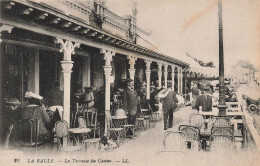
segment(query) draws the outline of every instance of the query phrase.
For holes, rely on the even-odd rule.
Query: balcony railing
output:
[[[252,119],[251,114],[250,116],[246,110],[244,112],[243,121],[244,131],[245,141],[245,145],[246,145],[248,149],[252,150],[256,150],[256,151],[260,152],[260,136],[257,131],[253,123],[253,117]]]
[[[104,17],[105,19],[103,23],[102,28],[106,30],[127,40],[128,38],[129,26],[127,24],[127,20],[117,15],[109,10],[105,8],[104,11]]]

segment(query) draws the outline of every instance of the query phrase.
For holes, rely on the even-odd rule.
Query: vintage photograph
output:
[[[75,166],[79,165],[176,166],[258,166],[260,162],[260,10],[260,0],[0,0],[0,164],[9,166],[60,165]]]

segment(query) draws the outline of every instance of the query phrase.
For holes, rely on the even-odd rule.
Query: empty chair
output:
[[[234,135],[234,129],[231,127],[213,127],[211,130],[211,135]]]
[[[199,128],[192,126],[186,125],[183,125],[179,126],[179,131],[183,132],[185,134],[186,146],[189,149],[196,150],[194,151],[200,150],[200,132]]]
[[[152,108],[149,102],[148,103],[148,109],[150,110],[151,114],[151,121],[155,121],[155,122],[159,121],[160,123],[161,119],[159,115],[159,110],[156,111],[152,109]]]
[[[117,140],[117,144],[119,147],[120,139],[123,138],[123,128],[121,127],[115,127],[115,125],[113,124],[110,111],[106,111],[107,128],[108,132],[108,138],[112,137],[113,135]]]
[[[5,149],[8,149],[9,148],[9,144],[10,136],[12,132],[14,126],[15,125],[11,124],[8,129],[8,130],[6,134],[4,145]]]
[[[75,152],[75,151],[79,152],[82,148],[82,146],[71,146],[71,144],[69,136],[69,132],[68,123],[66,121],[62,120],[63,121],[57,121],[55,125],[55,131],[57,139],[57,143],[58,149],[67,153],[71,152]],[[67,137],[68,142],[66,147],[62,147],[61,140],[59,140],[65,137]]]
[[[39,148],[41,148],[45,146],[44,142],[39,142],[39,120],[29,119],[22,119],[24,120],[19,120],[20,131],[21,147],[22,148],[31,149],[35,149],[37,154],[38,147]]]
[[[91,146],[94,146],[95,148],[97,147],[98,149],[99,145],[100,138],[87,138],[89,137],[87,133],[82,133],[82,137],[83,141],[82,141],[86,149],[87,149]],[[83,116],[79,116],[78,118],[79,128],[87,128],[86,122]]]
[[[149,109],[141,109],[141,114],[140,118],[144,118],[144,119],[146,122],[145,126],[147,130],[148,127],[148,123],[150,128],[151,119],[151,115],[149,111]]]
[[[194,113],[190,115],[189,118],[189,125],[192,126],[198,127],[200,129],[204,129],[205,127],[205,116],[200,114],[196,114]]]
[[[212,135],[210,138],[210,151],[232,151],[236,150],[235,140],[234,136],[228,135]]]
[[[212,127],[231,127],[231,122],[229,118],[227,117],[214,117],[213,119],[212,117],[213,125]]]
[[[185,135],[184,133],[179,131],[180,132],[167,131],[164,135],[163,142],[164,150],[171,151],[183,151],[185,148]]]
[[[98,133],[99,138],[100,136],[100,124],[101,123],[97,122],[97,110],[94,108],[93,108],[86,110],[85,108],[84,112],[85,110],[85,116],[87,127],[88,128],[89,128],[93,131],[94,139],[96,136],[96,130]]]

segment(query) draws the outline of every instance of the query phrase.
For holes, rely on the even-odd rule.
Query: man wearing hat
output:
[[[26,92],[25,94],[25,98],[28,100],[29,104],[29,105],[23,108],[21,112],[21,118],[24,119],[32,119],[39,120],[39,141],[42,142],[48,142],[51,138],[49,129],[51,122],[51,120],[46,111],[41,105],[41,101],[43,98],[43,97],[39,95],[32,92]]]
[[[47,93],[46,97],[45,101],[46,99],[46,104],[49,108],[48,109],[54,113],[56,110],[56,108],[59,112],[60,116],[60,118],[62,118],[63,110],[63,93],[60,89],[60,84],[58,80],[57,79],[54,83],[54,88],[50,91]]]
[[[128,123],[131,124],[135,124],[136,120],[137,114],[141,112],[140,103],[139,97],[134,89],[134,83],[132,79],[128,79],[130,80],[127,80],[127,86],[123,92],[122,93],[122,101],[124,109],[127,111],[128,115]]]
[[[204,111],[208,112],[212,111],[212,96],[210,96],[210,94],[211,90],[209,86],[204,86],[203,89],[202,94],[197,98],[195,107],[199,112],[199,108],[200,106],[202,107],[202,111]]]
[[[163,104],[162,109],[163,107],[164,121],[164,130],[167,130],[168,128],[172,128],[173,124],[173,113],[176,109],[177,107],[178,99],[175,92],[169,88],[163,93],[159,94],[160,100]]]

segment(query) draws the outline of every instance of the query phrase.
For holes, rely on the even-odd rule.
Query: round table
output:
[[[91,132],[91,129],[89,128],[71,128],[70,127],[69,132],[73,134],[73,137],[76,143],[76,145],[80,145],[79,135],[81,134],[85,134]]]

